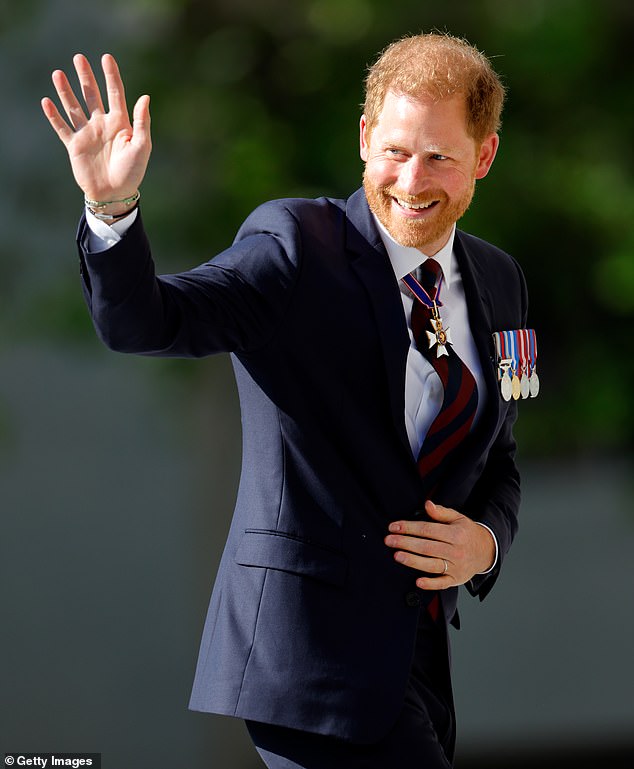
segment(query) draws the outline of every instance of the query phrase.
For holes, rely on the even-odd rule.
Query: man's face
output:
[[[430,257],[446,244],[454,224],[466,211],[472,199],[476,180],[485,176],[494,159],[498,144],[497,134],[487,137],[481,145],[468,135],[466,127],[466,110],[463,96],[458,94],[437,102],[427,97],[415,99],[389,91],[386,95],[382,110],[372,132],[368,132],[365,117],[361,118],[361,157],[365,161],[364,186],[370,208],[396,241],[403,245],[417,248]]]

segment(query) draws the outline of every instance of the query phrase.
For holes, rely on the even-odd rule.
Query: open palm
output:
[[[67,150],[75,179],[88,199],[102,201],[120,200],[134,194],[139,187],[145,174],[151,150],[149,96],[141,96],[135,104],[131,125],[126,102],[124,88],[116,61],[110,54],[102,56],[102,66],[106,82],[109,111],[105,111],[100,91],[91,67],[85,56],[78,54],[73,59],[85,105],[85,111],[77,98],[64,72],[57,70],[52,75],[53,83],[67,118],[63,118],[52,100],[48,98],[42,99],[42,110]]]

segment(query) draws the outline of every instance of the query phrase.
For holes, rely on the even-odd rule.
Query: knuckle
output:
[[[430,534],[429,525],[425,523],[417,523],[415,531],[419,537],[424,538],[429,538]]]

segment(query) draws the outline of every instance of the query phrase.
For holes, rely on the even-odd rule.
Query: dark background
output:
[[[491,57],[509,90],[499,155],[461,226],[516,255],[526,272],[531,292],[531,324],[537,329],[542,392],[537,400],[522,402],[517,432],[525,491],[520,536],[499,585],[484,605],[462,598],[463,630],[453,636],[459,725],[458,767],[631,766],[634,759],[634,620],[632,613],[634,518],[631,496],[634,279],[633,4],[622,0],[489,0],[438,3],[404,0],[124,0],[105,4],[72,0],[0,0],[0,586],[0,751],[102,751],[105,768],[247,769],[258,764],[240,723],[186,711],[205,608],[227,528],[239,471],[240,423],[229,363],[225,358],[169,362],[119,356],[104,350],[96,340],[80,296],[73,236],[82,203],[62,148],[40,112],[40,96],[51,95],[50,72],[59,66],[70,72],[72,53],[84,51],[97,66],[102,51],[117,55],[131,102],[147,91],[152,97],[154,153],[143,189],[144,216],[162,272],[194,266],[227,245],[251,208],[272,197],[350,194],[360,183],[358,124],[365,68],[392,38],[435,28],[465,36]]]

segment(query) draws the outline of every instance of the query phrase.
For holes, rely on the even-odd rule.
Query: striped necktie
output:
[[[417,465],[424,482],[427,496],[431,497],[447,469],[448,460],[468,435],[476,412],[478,400],[477,386],[473,375],[453,349],[446,329],[434,324],[433,312],[416,296],[413,304],[411,321],[414,338],[417,348],[429,360],[439,376],[444,389],[443,400],[440,411],[430,426],[419,453]],[[442,281],[442,268],[436,260],[428,258],[420,268],[420,283],[431,300],[440,304],[439,288]]]

